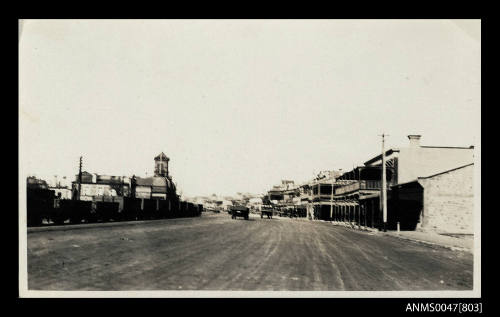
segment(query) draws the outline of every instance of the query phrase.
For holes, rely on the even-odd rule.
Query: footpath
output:
[[[374,228],[359,226],[349,222],[330,221],[324,220],[315,220],[305,217],[298,218],[289,218],[296,221],[298,220],[303,221],[315,221],[327,223],[330,223],[335,226],[343,227],[349,230],[354,230],[368,233],[372,235],[389,236],[405,240],[410,240],[424,244],[444,247],[449,249],[473,253],[474,247],[474,235],[470,234],[467,235],[463,234],[441,234],[433,232],[415,231],[390,231],[384,232]],[[289,217],[274,216],[273,218],[284,219]]]
[[[390,231],[386,232],[379,232],[385,235],[394,236],[402,239],[411,240],[427,244],[444,246],[453,250],[457,250],[469,252],[473,253],[474,247],[474,235],[458,235],[460,234],[451,235],[441,234],[432,232],[412,231],[400,231],[399,233],[394,231]]]
[[[371,234],[391,236],[401,239],[414,241],[425,244],[432,245],[437,245],[451,249],[473,253],[474,247],[474,235],[456,234],[441,234],[433,232],[415,231],[390,231],[384,232],[377,229],[355,225],[348,222],[338,222],[332,221],[332,225],[344,227],[348,229],[370,232]]]

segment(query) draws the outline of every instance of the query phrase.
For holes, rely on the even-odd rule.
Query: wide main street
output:
[[[203,213],[202,217],[132,222],[33,228],[28,229],[28,289],[33,290],[268,290],[295,291],[452,290],[471,290],[473,283],[473,257],[472,253],[425,245],[389,236],[357,231],[322,222],[284,218],[261,219],[260,215],[250,214],[250,220],[233,219],[226,213]]]

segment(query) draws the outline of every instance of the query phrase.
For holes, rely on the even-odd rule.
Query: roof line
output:
[[[418,183],[418,179],[416,179],[402,183],[400,183],[390,186],[392,188],[399,186],[406,185],[412,183]]]
[[[474,149],[474,146],[471,145],[470,147],[461,147],[445,146],[421,146],[419,147],[426,148],[441,148],[458,149]]]
[[[376,156],[369,160],[364,163],[366,165],[378,160],[382,157],[382,154],[380,154]],[[389,149],[385,152],[387,156],[388,155],[392,154],[394,152],[399,152],[400,150],[396,148],[390,149]]]
[[[448,170],[435,174],[428,176],[422,177],[418,177],[417,180],[420,179],[426,179],[430,178],[443,174],[460,169],[473,165],[474,165],[474,163],[471,163],[461,166]]]
[[[421,177],[416,177],[418,178],[404,183],[399,183],[391,186],[391,188],[412,183],[418,182],[419,179],[426,179],[430,178],[443,174],[469,166],[474,165],[474,163],[471,163],[461,166],[448,170],[435,174],[429,176]]]

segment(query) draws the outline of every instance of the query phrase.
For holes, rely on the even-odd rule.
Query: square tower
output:
[[[154,158],[155,162],[155,166],[154,175],[156,177],[160,176],[161,177],[168,177],[168,167],[169,159],[162,151],[159,155]]]

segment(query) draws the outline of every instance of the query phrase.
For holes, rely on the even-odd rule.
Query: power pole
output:
[[[78,189],[77,200],[80,200],[81,196],[81,192],[82,174],[82,157],[81,155],[79,162],[79,166],[78,183]]]
[[[387,190],[386,177],[385,146],[385,137],[389,135],[383,133],[382,136],[382,194],[381,196],[382,200],[383,222],[383,231],[386,232],[387,222]]]
[[[331,182],[331,188],[330,211],[330,221],[332,221],[333,215],[333,204],[334,186],[335,179],[333,173],[334,172],[330,172]]]

